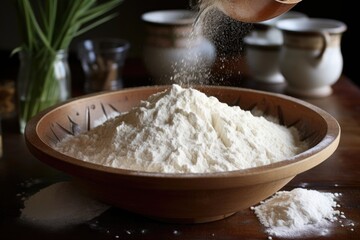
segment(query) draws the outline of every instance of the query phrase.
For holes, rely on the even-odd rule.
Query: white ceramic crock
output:
[[[283,38],[281,30],[280,31],[277,27],[276,29],[276,23],[281,20],[288,19],[292,19],[307,18],[309,17],[305,14],[301,12],[295,11],[290,11],[282,14],[272,19],[260,22],[254,23],[253,25],[254,27],[250,34],[254,37],[263,38],[270,40],[268,41],[276,42],[280,44],[284,43],[283,42]]]
[[[156,84],[168,84],[179,80],[187,82],[193,79],[177,79],[179,74],[183,78],[191,77],[196,78],[193,74],[197,72],[205,71],[214,63],[216,54],[213,44],[208,40],[203,37],[192,27],[195,20],[195,12],[188,10],[179,10],[162,10],[144,13],[142,19],[146,28],[146,34],[145,45],[143,51],[143,58],[145,66],[154,80]]]
[[[341,51],[341,38],[343,33],[347,27],[343,22],[331,19],[310,18],[306,19],[289,19],[277,21],[276,27],[283,32],[284,42],[280,55],[280,69],[286,80],[287,84],[287,93],[303,97],[324,97],[329,95],[333,92],[331,86],[338,80],[342,72],[343,66],[343,59]]]
[[[281,44],[276,42],[272,42],[266,38],[262,38],[247,36],[249,37],[244,38],[244,41],[246,49],[246,62],[250,73],[252,78],[257,81],[267,83],[276,83],[276,84],[284,82],[284,78],[280,71],[279,64],[279,58],[280,54]]]

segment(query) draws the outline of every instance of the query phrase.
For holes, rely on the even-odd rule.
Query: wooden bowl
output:
[[[286,126],[294,126],[300,131],[302,139],[306,140],[312,145],[309,149],[289,159],[269,165],[242,170],[215,173],[171,174],[134,171],[107,167],[87,162],[64,155],[53,148],[53,144],[70,134],[87,131],[93,127],[96,120],[106,117],[115,112],[129,111],[131,107],[138,105],[140,100],[145,100],[152,94],[159,91],[165,90],[168,86],[144,87],[132,88],[111,92],[105,92],[79,97],[41,112],[29,121],[25,130],[25,139],[30,152],[41,161],[74,177],[80,185],[95,197],[106,203],[138,214],[168,222],[183,223],[194,223],[207,222],[222,219],[257,203],[275,193],[297,175],[312,168],[327,159],[337,148],[340,137],[340,128],[338,122],[330,115],[324,111],[308,103],[288,96],[232,87],[206,86],[199,86],[195,88],[232,106],[237,105],[246,110],[250,110],[256,107],[266,115],[271,115],[279,119],[280,123]]]

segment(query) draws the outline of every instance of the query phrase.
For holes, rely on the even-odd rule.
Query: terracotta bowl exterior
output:
[[[311,145],[310,149],[290,159],[264,166],[243,170],[214,173],[188,174],[170,174],[135,171],[112,168],[87,162],[67,156],[55,150],[53,145],[67,135],[87,131],[93,127],[96,120],[109,116],[111,113],[127,111],[149,97],[153,93],[164,90],[170,86],[151,86],[147,87],[128,88],[123,90],[87,95],[72,99],[66,102],[43,111],[30,120],[25,129],[25,138],[28,148],[33,155],[41,161],[74,177],[77,183],[96,198],[110,205],[149,217],[168,222],[183,223],[194,223],[207,222],[222,219],[235,213],[240,210],[247,208],[270,196],[283,187],[297,175],[312,168],[327,159],[337,148],[340,137],[340,128],[338,122],[330,115],[321,109],[303,101],[283,95],[233,87],[215,86],[199,86],[195,88],[232,106],[236,105],[245,110],[257,108],[267,115],[271,115],[279,119],[279,123],[289,127],[294,126],[300,131],[302,139],[308,141]]]
[[[293,7],[302,0],[223,0],[221,1],[217,1],[217,4],[220,10],[230,17],[239,21],[245,22],[249,22],[254,23],[271,19],[280,15],[288,11],[293,8]]]

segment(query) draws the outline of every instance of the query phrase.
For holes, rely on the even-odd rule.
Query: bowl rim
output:
[[[275,27],[281,31],[290,33],[299,34],[318,33],[327,32],[331,34],[341,34],[347,30],[347,25],[343,22],[339,20],[327,18],[290,18],[286,19],[281,19],[275,23]]]
[[[199,90],[208,88],[223,89],[230,89],[269,95],[276,98],[281,98],[303,106],[318,114],[324,121],[327,125],[327,131],[324,138],[313,147],[293,157],[274,163],[262,166],[231,171],[204,173],[169,173],[149,172],[115,168],[85,161],[64,154],[55,150],[43,141],[37,134],[39,126],[43,118],[59,108],[64,107],[76,101],[87,101],[105,94],[116,94],[119,92],[129,92],[147,89],[161,91],[169,87],[169,85],[135,87],[112,91],[104,91],[75,97],[44,110],[39,113],[29,120],[25,128],[25,142],[30,152],[39,160],[61,170],[67,165],[72,165],[78,171],[89,171],[95,174],[105,174],[124,179],[130,179],[136,177],[138,182],[146,181],[150,184],[156,184],[163,179],[171,179],[176,181],[179,188],[184,187],[189,188],[188,181],[189,179],[201,181],[207,180],[215,183],[218,178],[227,179],[226,182],[227,187],[234,187],[239,185],[234,179],[239,178],[243,179],[245,185],[258,184],[266,182],[270,179],[274,180],[274,173],[287,170],[285,175],[281,178],[291,178],[298,174],[296,167],[301,164],[303,169],[307,170],[312,168],[324,161],[337,149],[340,139],[341,128],[339,124],[335,118],[321,108],[302,100],[282,94],[238,87],[206,85],[192,86],[194,88]],[[194,183],[193,188],[201,186]],[[224,182],[218,188],[224,188]],[[262,176],[261,181],[259,181],[258,175]],[[70,176],[74,172],[70,172]]]
[[[186,9],[167,9],[163,10],[157,10],[146,12],[141,15],[141,19],[144,23],[156,25],[161,26],[176,26],[189,25],[193,24],[193,23],[196,18],[196,12],[192,10]],[[167,17],[167,19],[164,18]]]

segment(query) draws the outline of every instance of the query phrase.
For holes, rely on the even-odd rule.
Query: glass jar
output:
[[[18,110],[20,128],[20,132],[24,133],[26,123],[34,116],[41,111],[53,105],[66,100],[71,96],[71,78],[70,69],[68,63],[68,55],[66,51],[61,50],[54,53],[45,49],[44,51],[34,52],[20,51],[20,67],[18,75],[17,84]]]

